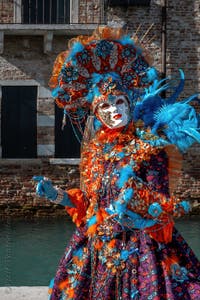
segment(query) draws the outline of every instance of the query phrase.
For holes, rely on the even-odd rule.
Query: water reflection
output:
[[[55,274],[56,269],[60,259],[75,228],[71,221],[67,218],[60,219],[47,219],[27,221],[14,221],[8,220],[0,224],[0,286],[41,286],[48,285],[50,280]],[[200,260],[200,242],[199,238],[200,234],[200,217],[193,217],[177,221],[176,226],[182,234]]]

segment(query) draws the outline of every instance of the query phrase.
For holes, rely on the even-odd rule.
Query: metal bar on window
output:
[[[43,24],[47,23],[52,24],[62,24],[69,23],[69,13],[70,7],[69,0],[22,0],[22,6],[21,8],[23,20],[22,21],[23,23],[32,24]],[[90,5],[89,1],[85,0],[85,4],[83,8],[83,13],[86,22],[92,21],[92,17],[94,20],[94,15],[88,13],[88,5]],[[5,2],[0,0],[0,8]]]
[[[31,24],[31,0],[29,0],[28,10],[29,14],[28,19],[28,23]]]
[[[36,0],[35,5],[35,22],[37,25],[38,21],[38,0]]]
[[[56,7],[56,24],[58,24],[59,18],[59,0],[57,0]]]
[[[49,9],[49,23],[52,24],[52,0],[50,0]]]
[[[57,14],[58,16],[57,23],[60,24],[61,22],[61,16],[62,2],[61,0],[58,0],[58,10]]]
[[[44,25],[45,21],[45,5],[44,0],[42,1],[43,5],[42,9],[43,9],[42,22]]]
[[[62,9],[64,9],[63,22],[64,23],[66,23],[66,1],[68,0],[65,0],[63,3],[64,8]]]
[[[56,1],[54,0],[52,1],[51,16],[51,24],[55,24],[56,22]]]
[[[66,0],[61,0],[60,11],[59,13],[60,17],[60,23],[64,24],[65,22],[65,6]]]

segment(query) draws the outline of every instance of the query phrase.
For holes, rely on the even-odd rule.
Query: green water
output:
[[[8,220],[3,223],[0,223],[0,286],[44,286],[49,284],[49,280],[54,277],[56,269],[60,259],[75,228],[73,224],[67,219],[48,219],[24,221],[12,221]],[[200,242],[199,238],[200,234],[200,216],[187,219],[176,222],[176,226],[192,248],[200,260]]]

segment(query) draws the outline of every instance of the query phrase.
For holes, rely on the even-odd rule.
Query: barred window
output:
[[[22,0],[22,23],[27,24],[66,24],[70,23],[70,0]]]

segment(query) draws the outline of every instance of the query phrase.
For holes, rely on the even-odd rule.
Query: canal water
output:
[[[8,220],[0,223],[0,286],[46,286],[49,284],[49,280],[55,275],[55,271],[60,259],[75,228],[71,221],[67,218],[55,219],[48,219],[23,221],[21,220],[16,221]],[[192,248],[199,259],[200,259],[200,216],[192,217],[182,220],[176,221],[176,226]]]

